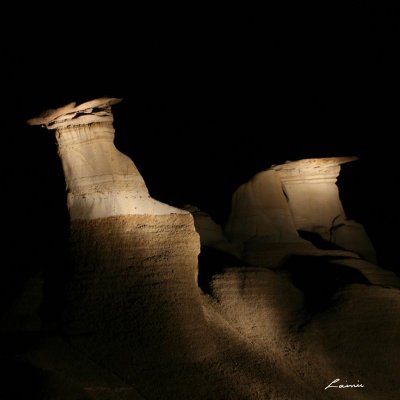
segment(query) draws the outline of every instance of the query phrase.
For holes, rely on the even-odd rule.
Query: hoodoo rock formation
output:
[[[290,162],[280,165],[273,166],[272,169],[278,172],[282,185],[283,190],[288,198],[288,202],[296,229],[316,233],[326,240],[346,249],[356,252],[369,261],[376,262],[376,256],[375,251],[362,225],[354,221],[347,219],[339,197],[339,192],[336,182],[340,172],[341,164],[356,160],[358,157],[332,157],[334,158],[311,159]]]
[[[68,204],[71,220],[71,278],[67,285],[64,331],[93,358],[133,380],[144,380],[154,390],[158,390],[155,380],[168,373],[168,382],[177,381],[183,367],[213,351],[213,344],[206,338],[209,336],[197,286],[197,259],[200,249],[199,237],[195,230],[192,216],[189,212],[161,203],[151,198],[142,177],[131,160],[116,149],[113,143],[114,133],[111,105],[118,103],[119,99],[100,98],[77,106],[73,103],[29,121],[32,125],[39,124],[55,131],[68,191]],[[136,362],[130,364],[132,356]]]
[[[66,180],[68,195],[67,202],[71,220],[101,218],[118,215],[155,215],[185,213],[184,211],[167,205],[152,199],[149,194],[145,182],[132,161],[116,149],[113,143],[114,139],[113,116],[111,110],[112,105],[119,103],[122,99],[110,98],[102,98],[78,105],[71,103],[64,107],[46,112],[41,116],[27,121],[32,125],[40,125],[55,131],[59,151]]]
[[[397,400],[400,341],[400,279],[361,257],[372,258],[373,252],[361,225],[346,220],[335,183],[342,163],[352,160],[340,158],[304,160],[271,167],[240,187],[233,196],[232,211],[224,232],[208,215],[191,206],[186,207],[190,212],[169,206],[151,198],[142,177],[131,160],[118,151],[113,144],[114,132],[111,108],[119,99],[102,98],[79,105],[72,103],[28,122],[33,125],[42,125],[55,131],[68,189],[68,206],[70,214],[70,275],[66,287],[62,329],[49,338],[46,334],[34,345],[16,353],[24,369],[39,378],[29,396],[35,398],[69,400],[73,398],[121,400],[191,399],[195,400],[336,399]],[[348,250],[319,248],[300,235],[300,231],[317,234],[331,245],[338,245]],[[360,387],[347,389],[325,388],[338,377],[344,384],[361,383]],[[199,233],[201,237],[203,268],[210,267],[198,283]]]
[[[337,157],[336,158],[306,159],[273,166],[268,170],[258,173],[248,182],[240,186],[233,195],[231,213],[225,228],[226,235],[236,247],[242,250],[244,260],[254,265],[277,266],[290,254],[318,254],[315,248],[299,236],[299,231],[308,232],[319,236],[323,241],[332,243],[340,249],[352,251],[372,262],[376,261],[375,251],[362,225],[347,219],[339,197],[339,193],[336,181],[340,171],[340,165],[356,159],[356,157]],[[330,254],[339,255],[340,252],[332,250]]]

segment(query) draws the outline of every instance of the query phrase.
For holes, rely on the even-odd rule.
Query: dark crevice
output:
[[[307,231],[302,230],[298,230],[299,236],[304,239],[310,242],[316,247],[319,249],[326,250],[345,250],[344,248],[322,238],[318,233]]]
[[[226,268],[230,267],[234,267],[243,266],[243,262],[234,256],[226,253],[220,250],[207,246],[201,246],[201,252],[198,258],[199,263],[198,272],[198,285],[203,292],[207,294],[211,294],[211,283],[214,276],[218,274],[223,274]]]
[[[304,307],[311,316],[315,314],[323,311],[333,304],[335,294],[341,289],[348,285],[359,283],[369,285],[369,280],[359,271],[351,267],[335,264],[335,260],[344,259],[337,257],[291,256],[277,271],[288,275],[288,277],[292,284],[302,292],[304,297]]]

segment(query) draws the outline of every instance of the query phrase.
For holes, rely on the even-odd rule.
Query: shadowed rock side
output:
[[[327,267],[328,271],[310,275],[306,270],[314,268],[297,260],[292,271],[289,265],[279,272],[255,267],[227,269],[224,274],[215,275],[211,285],[211,294],[216,300],[214,304],[217,313],[250,342],[255,353],[262,359],[274,359],[275,368],[285,371],[287,386],[306,387],[313,395],[306,395],[299,390],[292,398],[321,399],[389,399],[394,400],[398,398],[398,379],[400,342],[398,338],[400,331],[400,293],[398,289],[376,286],[365,283],[365,278],[354,270],[336,266],[320,260],[318,267]],[[340,383],[362,383],[365,388],[344,390],[332,389],[323,389],[336,378],[342,379]]]
[[[209,214],[192,205],[184,205],[182,208],[192,213],[194,219],[195,229],[199,233],[201,245],[207,247],[219,250],[232,256],[237,258],[241,258],[241,251],[228,241],[221,226],[214,221]]]

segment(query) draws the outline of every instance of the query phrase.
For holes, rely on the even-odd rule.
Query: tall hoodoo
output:
[[[375,251],[362,225],[354,221],[347,219],[340,198],[336,182],[340,172],[341,164],[356,160],[358,157],[333,157],[331,158],[309,159],[289,161],[284,164],[274,166],[257,174],[248,182],[241,185],[233,195],[231,213],[225,228],[226,235],[236,247],[243,250],[243,256],[249,263],[261,264],[271,266],[279,264],[287,254],[310,253],[309,243],[299,237],[298,231],[310,232],[344,249],[353,251],[370,261],[376,261]]]
[[[96,360],[105,363],[129,379],[142,380],[149,391],[156,390],[153,380],[162,375],[169,383],[178,377],[169,375],[184,370],[182,364],[192,363],[214,349],[210,341],[196,280],[197,276],[197,259],[200,249],[200,241],[195,229],[192,215],[188,212],[162,203],[151,198],[143,178],[131,160],[115,148],[113,121],[111,106],[118,103],[121,99],[102,98],[78,105],[73,103],[28,121],[32,125],[42,125],[55,132],[68,190],[68,207],[71,219],[71,247],[72,275],[67,291],[64,330]]]

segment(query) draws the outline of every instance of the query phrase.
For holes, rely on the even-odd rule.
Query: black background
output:
[[[224,223],[230,211],[230,200],[234,190],[256,173],[274,164],[296,159],[314,157],[356,155],[361,159],[344,167],[338,183],[347,215],[364,224],[378,251],[380,265],[399,271],[395,253],[398,242],[397,189],[399,181],[396,140],[399,129],[399,35],[398,10],[376,8],[365,3],[347,2],[345,6],[331,6],[253,10],[177,9],[153,10],[147,12],[118,9],[116,5],[98,10],[52,10],[50,16],[30,16],[28,11],[5,35],[3,86],[3,137],[6,141],[3,150],[8,250],[12,253],[9,280],[18,286],[23,278],[40,269],[55,269],[65,255],[68,220],[64,180],[53,133],[39,127],[27,127],[26,120],[49,108],[56,108],[71,101],[84,102],[100,96],[121,97],[124,101],[114,107],[117,148],[132,158],[145,180],[153,197],[176,206],[191,203],[210,213],[217,222]],[[24,32],[19,40],[14,32]]]

